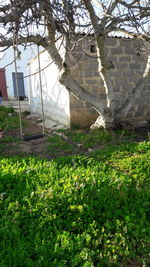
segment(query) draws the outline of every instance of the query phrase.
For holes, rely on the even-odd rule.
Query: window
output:
[[[91,45],[90,50],[91,53],[96,53],[96,46],[95,45]]]

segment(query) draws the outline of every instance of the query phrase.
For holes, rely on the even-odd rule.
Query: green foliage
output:
[[[129,132],[125,130],[113,131],[109,130],[109,131],[102,129],[96,129],[98,130],[93,130],[86,133],[84,132],[66,131],[65,134],[70,137],[70,138],[73,142],[80,143],[84,145],[84,147],[89,148],[100,145],[105,144],[112,142],[120,142],[124,140],[124,141],[130,138],[131,139],[132,139],[136,136],[134,134]]]
[[[18,126],[18,119],[15,115],[14,117],[14,109],[10,107],[6,108],[7,107],[0,106],[0,127],[1,129],[5,129],[6,125],[8,129],[15,128]]]
[[[10,136],[6,136],[8,137],[3,137],[1,141],[2,142],[6,143],[19,141],[19,138],[17,138]]]
[[[91,266],[121,266],[129,260],[140,262],[148,266],[149,258],[150,230],[149,220],[150,214],[150,194],[149,190],[150,168],[150,143],[140,143],[139,145],[133,144],[116,147],[110,147],[110,150],[96,152],[88,156],[78,156],[62,157],[52,161],[42,160],[33,157],[25,158],[0,158],[0,234],[1,238],[0,245],[0,266]]]
[[[7,126],[7,130],[17,128],[19,127],[19,122],[18,113],[17,115],[14,111],[14,108],[10,107],[6,107],[0,106],[0,129],[5,129]],[[25,127],[25,123],[23,120],[23,124]]]
[[[88,148],[93,146],[96,145],[102,144],[112,140],[113,138],[113,136],[111,132],[102,130],[93,130],[95,131],[91,131],[85,134],[84,132],[75,132],[69,131],[71,132],[66,132],[66,133],[72,140],[74,142],[82,143],[84,146]]]
[[[0,113],[4,112],[4,113],[8,114],[9,113],[13,113],[14,112],[14,108],[12,107],[8,107],[0,106]]]
[[[53,136],[52,136],[48,138],[48,142],[50,143],[47,148],[48,152],[52,155],[58,155],[56,154],[60,152],[64,151],[62,152],[67,152],[69,153],[73,151],[74,149],[74,145],[68,143],[67,141],[63,140],[62,140],[61,136],[55,135]]]

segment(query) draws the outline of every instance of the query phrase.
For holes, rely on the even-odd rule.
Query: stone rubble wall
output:
[[[146,53],[144,56],[144,48],[142,53],[139,53],[142,44],[139,41],[131,39],[113,38],[108,38],[106,44],[106,52],[109,57],[112,61],[115,67],[114,69],[109,70],[110,79],[113,89],[115,95],[116,103],[117,108],[121,107],[122,104],[126,98],[130,90],[135,87],[136,83],[142,78],[146,65],[146,59],[147,61]],[[97,71],[97,64],[96,53],[90,53],[91,45],[95,45],[93,40],[89,38],[82,41],[81,46],[81,50],[78,54],[79,64],[73,69],[75,77],[82,86],[90,92],[96,96],[100,96],[102,100],[106,103],[105,89],[104,88],[103,83]],[[98,116],[97,112],[92,108],[83,103],[70,94],[70,108],[71,124],[72,126],[89,127],[95,121]],[[137,121],[150,120],[150,81],[143,85],[141,85],[143,88],[140,98],[136,100],[133,106],[127,115],[124,119],[126,121]],[[87,57],[82,51],[84,50],[88,55]]]

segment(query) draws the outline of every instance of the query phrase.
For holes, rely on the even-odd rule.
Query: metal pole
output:
[[[43,99],[42,84],[41,70],[40,55],[39,49],[39,45],[37,45],[38,53],[38,64],[39,78],[40,91],[41,97],[41,108],[42,114],[43,128],[43,135],[45,132],[45,121],[44,112]]]
[[[19,86],[18,81],[17,68],[16,57],[17,59],[16,52],[16,48],[14,45],[13,49],[14,47],[14,58],[15,72],[15,76],[16,88],[18,100],[19,112],[19,119],[20,133],[22,139],[23,136],[22,126],[21,113],[21,108],[19,94]]]

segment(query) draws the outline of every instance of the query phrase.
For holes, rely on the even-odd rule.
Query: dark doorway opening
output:
[[[25,93],[24,82],[23,77],[23,73],[21,72],[14,73],[13,71],[12,76],[13,80],[14,96],[17,97],[18,97],[17,93],[16,82],[16,78],[18,81],[18,87],[19,95],[19,99],[22,100],[25,98],[26,98]]]

